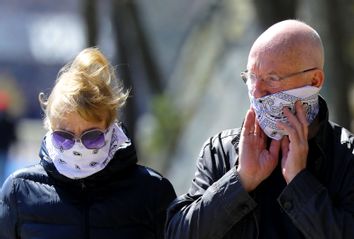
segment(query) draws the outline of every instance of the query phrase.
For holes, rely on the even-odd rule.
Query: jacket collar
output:
[[[326,103],[324,99],[320,96],[319,97],[319,105],[320,109],[318,114],[319,124],[319,129],[315,137],[314,136],[314,141],[319,145],[323,147],[328,144],[327,143],[328,138],[327,136],[329,132],[329,123],[328,125],[329,117],[328,108]]]
[[[328,149],[329,151],[328,145],[331,145],[330,141],[332,137],[331,136],[331,126],[329,123],[329,113],[327,105],[324,99],[319,95],[319,107],[320,107],[318,115],[318,130],[314,138],[310,139],[309,142],[310,149],[307,162],[307,167],[312,168],[314,174],[319,177],[322,175],[320,171],[324,170],[324,166],[329,154]]]

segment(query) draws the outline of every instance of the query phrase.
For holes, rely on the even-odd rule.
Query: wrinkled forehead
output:
[[[303,60],[300,58],[299,60],[300,53],[288,48],[280,47],[274,47],[272,48],[268,47],[263,48],[253,48],[250,52],[247,63],[247,69],[252,72],[259,74],[278,74],[296,71],[296,70],[301,69],[305,65]]]

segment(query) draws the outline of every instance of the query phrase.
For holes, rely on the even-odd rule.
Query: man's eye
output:
[[[265,80],[270,82],[279,81],[279,78],[276,76],[267,76],[265,79]]]
[[[251,73],[248,73],[247,76],[248,78],[253,80],[257,79],[256,75]]]

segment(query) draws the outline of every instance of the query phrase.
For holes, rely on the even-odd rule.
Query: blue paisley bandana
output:
[[[88,149],[79,142],[76,142],[72,148],[65,150],[56,148],[53,144],[50,130],[45,137],[45,144],[50,158],[59,172],[66,177],[73,179],[78,179],[87,177],[105,168],[119,148],[124,148],[131,144],[130,140],[124,133],[121,127],[117,123],[113,123],[109,128],[108,132],[105,139],[105,146],[99,149]]]
[[[255,111],[258,123],[264,132],[267,136],[273,139],[280,140],[286,133],[286,132],[277,128],[276,123],[279,122],[283,122],[287,123],[287,119],[283,114],[283,108],[287,106],[294,115],[295,111],[295,101],[301,101],[305,106],[307,119],[310,125],[318,114],[319,108],[318,97],[320,88],[309,86],[298,88],[280,92],[255,99],[250,93],[249,96],[252,107]]]

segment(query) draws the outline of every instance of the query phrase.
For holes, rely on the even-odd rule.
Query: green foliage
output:
[[[182,114],[177,111],[171,99],[166,95],[162,94],[154,97],[152,101],[152,112],[156,119],[156,125],[155,129],[154,136],[151,140],[152,146],[151,144],[152,149],[157,150],[161,150],[162,146],[166,150],[173,149],[179,136],[180,131],[182,124]]]

